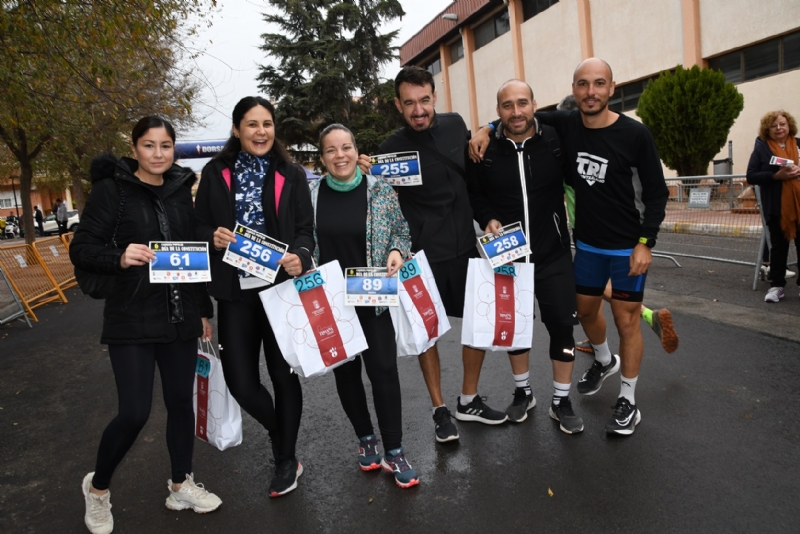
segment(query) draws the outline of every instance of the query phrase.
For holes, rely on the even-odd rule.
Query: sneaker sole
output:
[[[456,412],[455,417],[456,419],[462,421],[469,421],[480,422],[489,425],[496,425],[504,423],[508,420],[507,414],[503,419],[499,420],[494,420],[486,419],[478,415],[464,414]]]
[[[621,366],[621,358],[616,354],[616,365],[611,369],[601,378],[599,383],[596,389],[586,392],[581,392],[579,388],[578,392],[583,395],[589,396],[594,394],[600,390],[604,382],[608,377],[618,373]],[[580,381],[577,386],[580,387]]]
[[[637,413],[634,422],[634,424],[627,428],[623,429],[612,429],[606,428],[607,435],[608,434],[626,435],[625,436],[633,434],[636,426],[640,423],[642,418],[640,410],[637,409]]]
[[[298,461],[298,468],[296,476],[295,481],[291,486],[282,492],[274,492],[274,491],[269,494],[270,498],[274,498],[285,495],[296,489],[299,478],[303,473],[303,468],[302,464]]]
[[[395,476],[394,478],[394,472],[392,468],[382,460],[380,467],[385,471],[393,476],[396,484],[399,488],[406,489],[415,486],[419,484],[419,477],[413,479],[407,483],[403,483],[399,482]]]
[[[526,409],[523,415],[520,419],[513,419],[506,411],[507,421],[514,423],[521,423],[526,420],[528,416],[527,412],[536,406],[536,400],[534,396],[531,402]]]
[[[577,433],[583,432],[584,428],[583,424],[580,429],[572,430],[572,431],[565,428],[553,410],[551,405],[549,410],[549,414],[551,418],[559,423],[560,430],[570,435]]]
[[[374,463],[374,462],[369,465],[368,466],[363,464],[359,463],[359,467],[363,472],[373,471],[381,468],[381,467],[380,463]]]
[[[575,344],[575,349],[581,352],[594,355],[594,349],[590,346],[592,345],[584,346],[580,346],[580,344]],[[584,343],[588,344],[588,340],[584,340],[586,341],[580,343]]]
[[[191,509],[195,512],[199,514],[203,514],[215,511],[220,507],[222,503],[221,503],[214,507],[206,508],[199,507],[190,503],[183,501],[179,501],[176,499],[174,499],[171,494],[167,499],[165,503],[166,507],[171,510],[175,511],[179,511],[187,509]]]
[[[460,436],[458,434],[454,435],[453,435],[442,438],[435,434],[435,438],[437,442],[442,443],[447,443],[447,442],[459,440]]]
[[[679,338],[674,329],[671,313],[666,309],[660,309],[658,313],[653,315],[653,331],[660,337],[663,349],[668,353],[672,353],[678,348],[679,342]]]

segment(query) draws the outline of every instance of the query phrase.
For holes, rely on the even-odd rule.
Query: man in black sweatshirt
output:
[[[523,261],[535,263],[534,289],[543,322],[548,330],[554,381],[554,392],[549,412],[551,417],[560,423],[561,430],[569,434],[583,431],[583,421],[573,411],[569,396],[574,359],[573,327],[576,323],[575,288],[569,232],[564,204],[564,179],[570,170],[554,128],[539,123],[534,117],[536,109],[532,88],[521,80],[510,80],[502,85],[497,94],[497,111],[501,122],[491,137],[484,161],[479,163],[468,162],[468,181],[471,201],[476,221],[488,233],[498,234],[503,225],[521,222],[532,253]],[[513,402],[506,410],[510,420],[520,423],[527,418],[527,411],[535,405],[529,378],[529,349],[508,352],[516,385]]]
[[[448,316],[462,317],[469,257],[477,256],[473,217],[464,175],[469,133],[463,119],[456,113],[435,113],[436,94],[433,77],[427,70],[416,67],[404,67],[395,79],[396,106],[405,119],[406,126],[395,132],[379,146],[381,154],[412,151],[419,152],[422,181],[421,185],[396,187],[400,205],[409,226],[413,252],[424,249]],[[465,346],[461,349],[465,381],[455,418],[493,424],[503,423],[507,418],[505,413],[489,408],[469,385],[477,383],[484,352]],[[438,349],[435,345],[418,358],[431,397],[436,438],[440,443],[460,438],[442,396]]]

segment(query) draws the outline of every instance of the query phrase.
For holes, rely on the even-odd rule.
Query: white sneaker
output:
[[[794,277],[796,274],[796,273],[787,269],[786,271],[785,278],[789,279],[790,278]]]
[[[94,473],[94,471],[86,475],[83,480],[82,487],[86,505],[85,523],[89,531],[94,534],[110,534],[113,530],[114,523],[112,513],[111,515],[110,491],[101,497],[95,494],[90,491],[91,483]]]
[[[173,482],[168,479],[168,487],[170,494],[166,501],[166,507],[172,510],[180,510],[191,508],[198,513],[204,513],[211,512],[217,509],[222,503],[221,499],[213,493],[209,493],[201,483],[195,483],[193,479],[193,474],[187,474],[185,482],[182,482],[180,490],[175,493],[172,489]]]
[[[781,287],[771,287],[765,297],[765,302],[773,302],[777,303],[780,299],[784,298],[784,289]]]

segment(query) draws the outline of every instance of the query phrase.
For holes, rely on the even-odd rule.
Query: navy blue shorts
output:
[[[637,302],[642,302],[647,272],[637,276],[628,276],[630,269],[630,259],[633,249],[609,250],[595,248],[578,241],[576,245],[576,253],[574,259],[574,266],[577,294],[592,296],[602,296],[608,280],[611,279],[612,293],[612,298],[620,301]]]

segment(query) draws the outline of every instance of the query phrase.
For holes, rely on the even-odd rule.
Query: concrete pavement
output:
[[[461,441],[448,447],[434,443],[429,400],[415,359],[400,360],[406,447],[409,459],[421,476],[421,486],[408,490],[397,489],[388,473],[361,473],[356,466],[356,440],[338,401],[331,375],[303,381],[305,404],[298,451],[306,470],[296,492],[278,500],[266,497],[271,474],[265,432],[247,415],[244,419],[244,444],[222,453],[199,441],[195,445],[195,476],[225,501],[220,511],[208,515],[168,511],[164,506],[169,464],[164,438],[165,418],[160,385],[156,389],[150,422],[117,472],[111,490],[117,532],[448,532],[542,531],[559,532],[794,532],[800,507],[798,500],[800,426],[796,415],[800,407],[797,330],[800,325],[800,299],[792,279],[786,300],[776,305],[763,304],[763,291],[750,291],[749,267],[685,261],[681,270],[660,259],[648,278],[648,303],[670,305],[682,342],[675,354],[665,355],[653,333],[645,332],[646,352],[636,396],[644,418],[631,438],[606,437],[603,428],[618,394],[619,379],[614,377],[592,398],[571,393],[576,411],[585,419],[586,432],[573,436],[564,435],[546,413],[552,388],[546,330],[537,322],[531,361],[534,393],[539,401],[524,424],[489,427],[476,423],[460,423]],[[117,407],[113,379],[105,347],[98,344],[102,305],[71,289],[67,305],[51,304],[37,311],[42,320],[31,330],[19,322],[0,328],[0,530],[4,532],[85,532],[80,481],[92,467],[100,434]],[[480,391],[494,408],[510,403],[513,386],[505,354],[487,355]],[[453,329],[441,343],[443,384],[447,403],[453,408],[460,389],[460,322],[454,321]],[[591,362],[579,354],[573,382]],[[615,351],[619,344],[612,328],[609,343]],[[575,329],[576,340],[584,338],[579,326]]]

